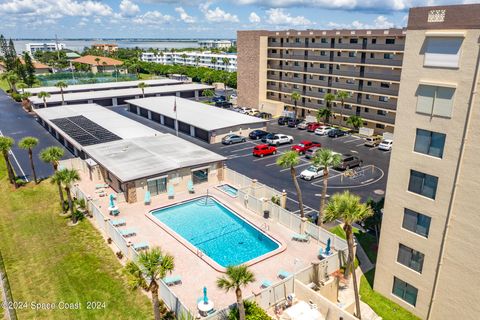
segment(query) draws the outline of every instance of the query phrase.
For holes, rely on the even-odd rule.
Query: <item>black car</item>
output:
[[[334,128],[334,129],[329,131],[328,133],[328,137],[335,138],[347,135],[347,132],[339,129],[338,128]]]
[[[274,137],[277,133],[268,133],[266,136],[262,137],[261,141],[265,143],[266,143],[267,139],[270,139]]]
[[[269,134],[268,132],[261,130],[254,130],[250,132],[249,137],[249,138],[253,140],[257,140],[262,139]]]
[[[216,102],[225,101],[227,100],[225,96],[221,95],[222,96],[214,96],[211,100],[212,102]]]
[[[270,119],[272,118],[272,114],[270,113],[265,112],[261,112],[256,116],[263,119]]]
[[[231,102],[225,101],[217,101],[216,103],[215,101],[215,106],[223,108],[229,108],[233,107],[233,104]]]
[[[302,120],[300,119],[292,119],[292,118],[288,121],[287,125],[288,123],[288,127],[294,128],[300,123],[301,123]]]
[[[282,118],[281,116],[278,120],[278,124],[280,125],[284,125],[288,124],[289,120],[293,118],[287,117],[282,116]]]

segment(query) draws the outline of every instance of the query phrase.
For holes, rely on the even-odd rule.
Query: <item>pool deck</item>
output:
[[[132,243],[148,242],[150,246],[158,246],[175,257],[175,268],[172,275],[181,277],[183,283],[170,287],[172,290],[189,309],[193,312],[197,311],[197,299],[202,296],[202,287],[207,286],[209,299],[213,300],[216,310],[221,309],[235,302],[235,295],[234,290],[226,294],[223,290],[217,288],[216,283],[217,278],[225,274],[217,271],[178,240],[148,218],[147,213],[157,208],[173,204],[201,196],[207,194],[207,185],[195,186],[195,193],[191,194],[187,191],[175,194],[174,199],[168,199],[167,195],[152,196],[150,205],[145,205],[142,200],[131,205],[125,202],[116,203],[120,211],[118,218],[125,218],[126,226],[119,228],[134,228],[138,231],[135,236],[128,238]],[[284,270],[291,273],[298,271],[303,268],[318,260],[317,255],[319,247],[325,247],[314,239],[307,243],[303,243],[291,240],[293,232],[284,226],[259,216],[244,207],[240,199],[232,198],[212,185],[208,185],[208,193],[254,225],[261,229],[264,224],[268,224],[268,234],[285,245],[285,249],[280,253],[260,261],[249,267],[256,277],[256,281],[243,290],[244,298],[260,291],[263,280],[269,280],[274,283],[280,280],[277,276],[279,270]],[[97,197],[95,191],[95,184],[85,176],[79,186],[81,190],[95,199],[105,217],[108,217],[108,197]],[[110,194],[112,190],[108,189],[106,194]]]

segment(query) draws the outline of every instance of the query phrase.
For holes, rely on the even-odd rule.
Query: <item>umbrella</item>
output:
[[[115,207],[114,198],[116,197],[112,194],[110,194],[109,198],[110,202],[110,206],[111,208]]]
[[[203,300],[204,304],[208,304],[207,289],[205,286],[203,289]]]
[[[325,251],[327,255],[330,253],[331,247],[331,238],[328,238],[326,247]]]

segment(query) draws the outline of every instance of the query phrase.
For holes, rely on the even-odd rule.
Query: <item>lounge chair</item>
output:
[[[144,200],[144,204],[146,205],[150,205],[151,201],[151,195],[150,191],[147,190],[145,194]]]
[[[290,277],[291,275],[292,274],[288,272],[283,270],[280,270],[277,275],[279,275],[277,276],[281,279],[284,279]]]
[[[111,211],[111,214],[114,216],[118,216],[120,212],[118,209],[116,210]]]
[[[187,182],[187,186],[189,193],[195,193],[194,186],[192,180],[190,180]]]
[[[182,280],[180,276],[169,276],[171,277],[167,277],[163,278],[163,281],[169,286],[175,285],[177,284],[181,284],[182,282]]]
[[[98,196],[100,197],[104,197],[108,194],[104,191],[102,191],[98,193]]]
[[[136,233],[137,233],[135,229],[131,228],[129,229],[119,229],[119,233],[124,237],[130,237],[136,235]]]
[[[169,199],[173,199],[174,197],[174,188],[171,184],[169,187],[168,185],[168,197]]]
[[[310,239],[310,235],[306,233],[307,234],[299,234],[297,233],[292,235],[292,240],[298,241],[301,242],[308,242]]]
[[[148,242],[138,242],[140,243],[133,244],[133,248],[137,251],[145,250],[149,248],[149,246]]]
[[[96,184],[95,189],[109,188],[108,187],[110,186],[107,184]]]
[[[126,219],[122,218],[118,219],[116,219],[111,221],[112,225],[116,227],[123,226],[127,225],[126,224]]]
[[[267,288],[271,286],[272,284],[273,283],[269,280],[263,280],[261,286],[261,288]]]

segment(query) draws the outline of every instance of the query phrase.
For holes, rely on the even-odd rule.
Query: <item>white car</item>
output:
[[[314,166],[313,165],[304,170],[300,173],[300,178],[304,179],[305,180],[310,181],[316,178],[323,176],[323,167],[320,167]]]
[[[252,116],[259,111],[256,109],[251,109],[246,112],[244,113],[251,116]]]
[[[334,129],[334,128],[327,126],[320,126],[313,132],[317,135],[328,135],[329,132]]]
[[[270,145],[278,146],[282,144],[290,143],[290,145],[293,141],[293,137],[289,135],[280,134],[276,134],[271,138],[266,140],[266,143]]]
[[[392,150],[393,140],[389,139],[385,139],[378,145],[378,149],[386,151],[388,151]]]
[[[253,109],[249,108],[246,108],[244,107],[239,109],[239,113],[246,114],[247,114]]]

